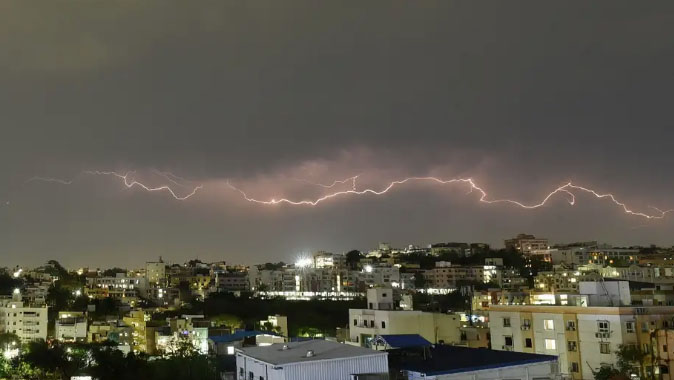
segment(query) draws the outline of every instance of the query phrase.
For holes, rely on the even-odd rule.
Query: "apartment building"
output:
[[[443,261],[435,262],[436,267],[425,271],[423,275],[426,280],[426,287],[440,289],[452,289],[457,287],[457,281],[471,281],[483,283],[487,283],[493,281],[497,283],[501,282],[500,270],[496,266],[490,265],[466,266],[456,265]]]
[[[150,315],[145,312],[141,309],[135,309],[130,311],[127,315],[123,317],[123,323],[132,328],[131,349],[135,352],[148,352],[147,331],[147,322],[151,320]]]
[[[47,336],[48,322],[48,306],[34,306],[25,304],[22,300],[21,294],[17,288],[11,298],[4,298],[0,299],[0,331],[15,334],[20,338],[22,343],[26,343],[33,340],[46,340]]]
[[[616,282],[608,284],[592,283],[581,283],[579,296],[564,299],[565,305],[556,304],[548,305],[491,305],[489,309],[489,319],[491,335],[492,349],[553,355],[557,355],[559,359],[560,372],[574,379],[593,379],[593,372],[604,366],[617,364],[615,353],[621,345],[636,345],[646,352],[652,352],[651,334],[659,329],[671,327],[674,316],[674,307],[664,306],[656,306],[648,307],[631,305],[626,282]]]
[[[396,310],[393,298],[393,290],[389,288],[374,288],[368,290],[367,295],[368,309],[349,309],[349,319],[350,323],[349,334],[350,344],[368,347],[373,339],[379,335],[408,334],[418,334],[430,342],[435,343],[457,344],[461,342],[461,317],[456,314],[433,313],[411,310]]]
[[[87,332],[88,322],[87,318],[83,312],[65,311],[60,311],[58,317],[55,322],[55,338],[63,342],[84,342],[87,338]]]
[[[114,277],[110,276],[102,277],[91,277],[87,278],[87,285],[84,290],[85,294],[93,298],[112,298],[117,299],[124,303],[132,304],[137,301],[139,297],[147,296],[147,279],[143,277],[132,277],[128,276],[124,273],[117,273]]]
[[[533,251],[540,250],[544,250],[549,248],[549,244],[548,239],[542,238],[537,238],[533,235],[525,234],[519,234],[514,238],[505,240],[504,243],[506,249],[511,249],[524,254],[527,254]]]
[[[549,253],[552,263],[557,264],[563,263],[571,265],[598,264],[606,265],[632,263],[638,262],[639,256],[639,250],[630,248],[616,248],[606,245],[598,245],[594,246],[562,247],[550,250]]]

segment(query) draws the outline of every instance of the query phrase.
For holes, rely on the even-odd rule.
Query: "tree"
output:
[[[594,378],[596,380],[629,380],[629,377],[627,376],[619,370],[615,368],[607,366],[603,366],[597,371],[593,372]]]
[[[0,271],[0,295],[5,295],[12,294],[15,288],[20,288],[22,284],[22,280],[14,278],[14,277],[7,273]]]
[[[424,289],[426,286],[427,281],[423,273],[422,273],[417,272],[414,276],[414,284],[416,289]]]
[[[235,315],[229,314],[219,314],[210,318],[213,323],[217,326],[223,326],[228,328],[232,330],[239,328],[243,326],[243,320]]]
[[[642,379],[646,379],[645,372],[645,368],[648,364],[644,362],[648,358],[648,354],[642,350],[638,345],[620,345],[618,350],[616,353],[618,367],[621,373],[626,374],[633,372],[634,365],[636,364],[639,374]]]
[[[0,333],[0,350],[4,350],[8,348],[9,347],[15,346],[20,344],[20,339],[17,334],[11,333],[6,332],[4,333]]]
[[[357,250],[352,250],[346,253],[346,262],[349,267],[349,268],[354,270],[357,269],[358,265],[360,261],[363,256],[361,252]]]
[[[103,276],[110,277],[115,277],[117,273],[122,273],[126,274],[127,272],[127,270],[122,268],[116,267],[112,267],[114,268],[110,268],[103,271]]]

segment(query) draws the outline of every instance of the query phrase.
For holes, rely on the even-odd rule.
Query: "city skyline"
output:
[[[176,261],[191,257],[249,263],[287,260],[302,252],[373,247],[378,241],[405,242],[476,241],[499,247],[503,239],[524,231],[559,242],[596,240],[617,245],[673,245],[674,214],[656,220],[628,214],[617,202],[638,213],[654,217],[674,207],[671,142],[674,138],[668,101],[674,55],[668,33],[674,19],[660,4],[645,4],[636,9],[625,2],[582,4],[492,4],[429,2],[422,4],[397,3],[384,9],[371,2],[358,7],[290,1],[284,4],[128,4],[39,6],[10,2],[0,16],[2,50],[13,52],[0,57],[0,96],[3,119],[0,144],[0,254],[9,264],[38,265],[50,259],[94,266],[131,265],[161,256]],[[475,185],[406,181],[377,196],[391,184],[412,177],[471,180]],[[537,209],[482,201],[509,200],[535,206],[560,187],[556,194]],[[345,193],[312,207],[292,206],[293,202],[314,202],[332,191]],[[569,183],[597,193],[565,187]],[[611,193],[615,200],[594,196]],[[282,198],[291,202],[269,206]]]

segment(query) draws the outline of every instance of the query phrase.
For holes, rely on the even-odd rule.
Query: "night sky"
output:
[[[658,214],[648,206],[673,209],[674,125],[674,2],[411,1],[322,2],[310,1],[70,2],[0,1],[0,266],[35,265],[53,258],[68,266],[134,266],[159,256],[180,263],[192,258],[250,264],[268,261],[292,261],[304,252],[374,248],[380,240],[398,246],[446,241],[487,242],[500,247],[503,239],[524,231],[559,242],[594,240],[616,244],[673,244],[674,212],[657,221],[629,215],[610,201],[579,193],[573,208],[562,193],[544,206],[530,211],[512,205],[479,203],[479,194],[464,185],[404,184],[383,195],[345,195],[314,206],[260,205],[245,201],[226,181],[258,199],[311,199],[333,190],[349,190],[350,182],[326,189],[301,180],[327,184],[359,174],[359,188],[381,188],[408,176],[471,177],[494,199],[507,198],[534,204],[568,180],[604,193],[608,191],[637,211]],[[127,172],[148,186],[168,185],[182,195],[203,184],[194,196],[181,202],[166,191],[147,192],[138,187],[127,189],[119,177],[83,173],[90,170]],[[168,171],[185,179],[172,182],[155,171]],[[65,183],[30,180],[34,176],[59,179]]]

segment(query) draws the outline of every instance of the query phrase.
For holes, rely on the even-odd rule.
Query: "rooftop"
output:
[[[557,361],[557,356],[492,350],[481,348],[471,348],[455,346],[437,345],[428,351],[425,359],[422,355],[410,356],[393,356],[388,358],[392,368],[422,373],[426,375],[437,375],[472,371],[550,361]]]
[[[383,355],[388,355],[384,352],[380,352],[365,348],[348,345],[330,341],[320,340],[310,340],[312,341],[295,342],[291,342],[283,344],[274,344],[264,347],[248,347],[237,350],[244,354],[251,357],[270,364],[277,365],[314,361],[366,356]],[[313,356],[307,357],[307,351],[313,351]],[[287,345],[287,349],[282,348]]]

